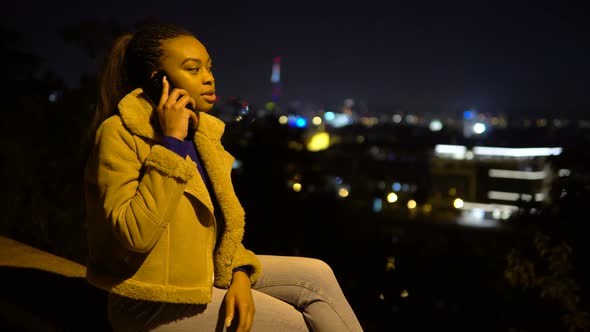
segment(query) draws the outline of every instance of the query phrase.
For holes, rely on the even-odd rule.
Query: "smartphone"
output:
[[[159,71],[142,87],[146,96],[151,100],[154,105],[158,105],[160,100],[163,87],[162,79],[167,74],[163,71]]]
[[[171,81],[168,77],[170,77],[163,71],[158,71],[148,82],[143,88],[145,94],[155,105],[159,105],[160,100],[163,87],[162,80],[165,75],[167,77],[169,85],[169,93],[175,88]],[[193,105],[188,103],[185,107],[194,111]]]

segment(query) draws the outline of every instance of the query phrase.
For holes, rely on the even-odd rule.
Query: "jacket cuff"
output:
[[[157,170],[171,177],[175,177],[185,182],[187,182],[196,174],[197,170],[196,164],[192,161],[183,158],[174,152],[160,145],[154,145],[145,162],[146,166],[155,168]]]
[[[243,272],[247,275],[250,276],[251,272],[250,274],[249,270],[247,266],[239,266],[241,267],[237,267],[232,270],[232,273],[235,273],[239,271]]]
[[[260,275],[262,268],[260,262],[254,253],[240,245],[236,253],[233,263],[236,268],[246,268],[248,272],[247,274],[250,278],[251,284],[257,281]]]
[[[222,288],[227,288],[230,286],[233,276],[233,270],[240,268],[247,268],[251,285],[255,283],[261,275],[262,267],[259,260],[253,252],[244,248],[242,244],[239,244],[238,248],[235,254],[232,265],[232,259],[229,263],[231,266],[225,263],[225,258],[216,257],[215,286]]]

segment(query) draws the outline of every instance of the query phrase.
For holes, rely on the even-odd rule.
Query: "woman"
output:
[[[224,130],[223,122],[207,113],[213,106],[216,97],[210,57],[204,45],[188,31],[171,24],[152,24],[117,39],[108,55],[101,75],[100,96],[92,129],[93,149],[86,167],[85,186],[89,251],[87,278],[90,283],[109,292],[109,319],[115,331],[220,331],[226,327],[238,331],[362,331],[329,266],[319,260],[299,257],[257,256],[242,245],[245,215],[231,184],[232,156],[222,148],[220,140]]]

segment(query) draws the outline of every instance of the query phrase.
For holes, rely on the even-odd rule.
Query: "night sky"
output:
[[[269,81],[273,56],[282,56],[283,101],[308,103],[329,108],[340,104],[344,98],[352,98],[370,110],[381,111],[396,107],[408,111],[451,114],[469,107],[491,113],[547,112],[583,116],[590,111],[590,104],[587,91],[590,74],[590,11],[586,1],[514,1],[510,2],[492,1],[395,1],[385,5],[375,1],[357,1],[353,3],[292,1],[258,2],[250,1],[232,2],[178,1],[151,2],[103,0],[94,5],[85,2],[47,1],[40,2],[20,1],[10,3],[11,10],[2,10],[2,25],[22,33],[22,48],[47,59],[47,66],[64,79],[70,87],[77,87],[81,73],[95,74],[98,61],[92,60],[80,49],[64,43],[56,32],[58,28],[88,20],[113,20],[130,28],[138,21],[150,17],[179,24],[194,32],[208,48],[213,60],[218,92],[221,97],[239,96],[254,103],[262,103],[270,98],[271,88]]]

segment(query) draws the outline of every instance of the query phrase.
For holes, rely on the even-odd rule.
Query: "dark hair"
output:
[[[160,59],[163,53],[161,46],[162,41],[182,36],[194,36],[191,32],[173,24],[155,23],[141,25],[135,33],[129,33],[119,36],[113,43],[106,55],[104,63],[99,75],[99,94],[95,111],[89,130],[89,139],[93,142],[96,131],[102,122],[118,112],[118,103],[123,97],[134,89],[143,85],[148,80],[153,71],[160,69]]]

